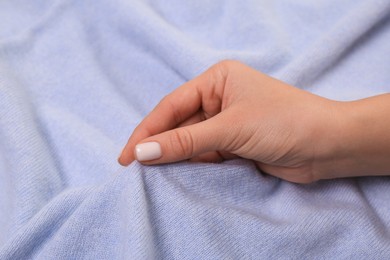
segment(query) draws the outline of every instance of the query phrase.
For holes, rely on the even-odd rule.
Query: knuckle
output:
[[[193,138],[191,134],[187,129],[183,128],[180,128],[175,130],[171,136],[170,143],[171,143],[172,151],[176,157],[184,157],[189,158],[193,156],[193,152],[194,144]]]
[[[239,69],[242,65],[243,64],[239,62],[234,60],[223,60],[219,62],[210,67],[208,71],[209,81],[209,85],[214,86],[215,91],[218,93],[223,93],[225,88],[227,84],[228,78],[234,77],[234,76]]]
[[[222,60],[211,67],[211,72],[212,70],[213,74],[224,77],[227,75],[238,66],[240,66],[237,64],[241,64],[240,62],[233,60]]]
[[[217,82],[221,83],[222,86],[227,85],[230,80],[236,78],[240,78],[244,70],[245,65],[242,63],[238,61],[234,60],[222,60],[216,64],[212,67],[211,68],[212,74],[214,78],[214,81]]]
[[[229,70],[230,70],[238,66],[240,66],[243,64],[240,62],[235,60],[231,60],[227,59],[228,60],[223,60],[217,63],[216,66],[217,66],[224,69]]]

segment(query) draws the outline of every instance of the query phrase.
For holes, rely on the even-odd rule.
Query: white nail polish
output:
[[[135,154],[138,161],[147,161],[157,159],[161,157],[162,153],[160,144],[157,142],[146,142],[148,143],[144,143],[136,145],[135,150]]]

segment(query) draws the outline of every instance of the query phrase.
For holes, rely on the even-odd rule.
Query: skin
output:
[[[289,181],[299,183],[308,183],[323,179],[358,176],[390,174],[390,93],[351,102],[340,102],[327,99],[289,85],[259,72],[241,63],[234,61],[224,61],[215,65],[199,76],[181,86],[165,97],[145,119],[137,126],[118,159],[120,164],[125,166],[136,160],[134,150],[136,144],[154,141],[161,145],[162,156],[155,160],[140,162],[146,165],[159,164],[184,160],[216,162],[237,157],[253,160],[261,171]]]

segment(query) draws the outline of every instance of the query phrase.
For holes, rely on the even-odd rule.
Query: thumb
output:
[[[230,136],[232,136],[231,132],[226,131],[226,124],[222,123],[223,119],[219,114],[209,119],[192,125],[190,125],[174,129],[149,137],[143,140],[135,146],[134,153],[136,160],[148,165],[173,162],[185,160],[206,152],[221,150],[225,148]]]

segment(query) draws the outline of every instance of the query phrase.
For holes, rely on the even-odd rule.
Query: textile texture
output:
[[[321,181],[307,185],[294,184],[263,174],[249,161],[237,159],[217,164],[183,162],[157,166],[143,166],[136,162],[125,168],[118,165],[117,157],[132,131],[141,120],[165,95],[219,61],[226,59],[238,60],[256,69],[295,86],[334,100],[354,100],[390,91],[390,0],[295,1],[175,0],[116,0],[52,1],[2,0],[0,4],[0,259],[390,259],[390,177],[368,177]]]

